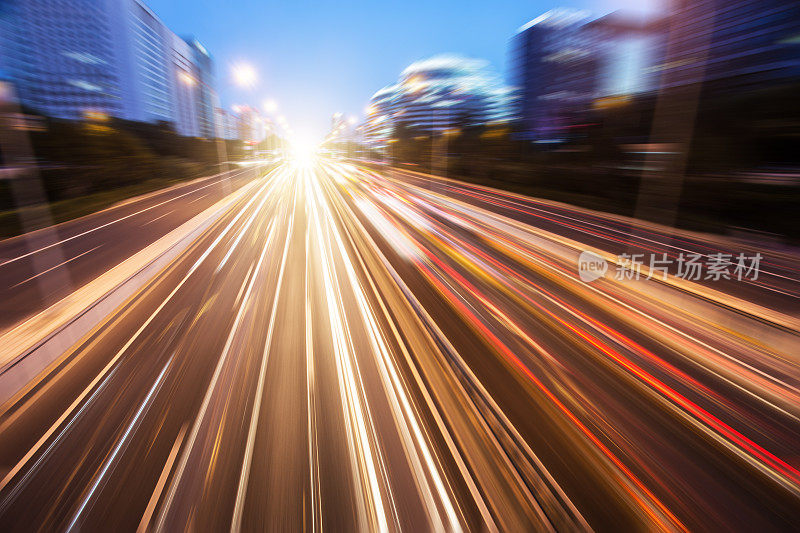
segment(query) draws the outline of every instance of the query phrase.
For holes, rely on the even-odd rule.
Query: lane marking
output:
[[[137,528],[137,533],[146,533],[154,511],[162,492],[179,450],[185,436],[188,424],[184,423],[180,430],[169,454],[160,476],[143,515]]]
[[[211,193],[207,193],[203,195],[188,202],[187,205],[190,205],[204,198],[210,194]]]
[[[167,216],[175,211],[176,210],[171,210],[141,225],[143,226],[143,227],[153,223]]]
[[[197,192],[206,188],[217,184],[219,182],[215,181],[202,187],[193,190],[149,207],[111,221],[73,236],[66,238],[16,257],[0,263],[0,267],[7,265],[48,249],[54,247],[117,223],[140,214],[146,212],[183,197]]]
[[[139,424],[143,415],[147,410],[155,393],[159,388],[173,359],[175,354],[173,353],[161,371],[157,379],[154,383],[121,437],[104,463],[92,484],[88,492],[83,499],[81,504],[67,527],[67,531],[73,531],[76,527],[78,520],[106,475],[133,431]]]
[[[308,443],[311,498],[312,532],[323,531],[323,521],[320,480],[319,478],[318,439],[316,425],[315,373],[313,343],[313,325],[309,287],[311,273],[309,267],[309,258],[310,252],[309,247],[310,229],[307,223],[305,234],[305,343],[306,368]],[[303,206],[307,216],[307,205]]]
[[[223,368],[230,353],[234,338],[240,326],[256,280],[262,268],[268,250],[266,245],[262,250],[254,272],[249,281],[245,279],[243,283],[247,288],[233,324],[227,338],[226,342],[206,391],[200,408],[192,426],[192,430],[185,446],[169,489],[167,497],[159,513],[155,531],[165,531],[164,524],[173,502],[188,462],[189,456],[193,448],[212,397]],[[222,238],[218,238],[217,243]]]
[[[348,440],[353,476],[364,491],[357,500],[361,517],[361,527],[388,531],[387,506],[395,520],[395,528],[399,529],[394,502],[390,491],[385,495],[389,505],[384,503],[383,487],[386,483],[385,475],[386,469],[375,437],[372,418],[355,356],[355,350],[341,296],[337,291],[341,286],[335,269],[330,223],[322,224],[319,206],[326,207],[319,188],[319,183],[315,180],[312,188],[314,200],[311,204],[319,249],[323,252],[321,256],[323,279],[337,370],[339,390]],[[365,510],[369,503],[369,518]]]
[[[247,204],[239,214],[228,225],[221,234],[210,246],[203,255],[190,269],[184,277],[118,352],[112,358],[100,372],[31,448],[25,455],[5,476],[0,482],[0,493],[4,490],[30,459],[37,453],[64,422],[80,405],[88,395],[89,399],[45,450],[42,455],[14,488],[10,494],[0,503],[0,514],[2,514],[33,473],[97,395],[105,386],[116,370],[115,366],[122,356],[163,309],[186,282],[221,239],[232,227],[247,207]],[[99,382],[101,384],[96,390],[92,391]]]
[[[263,396],[267,365],[270,357],[270,348],[274,332],[278,307],[289,248],[294,229],[297,192],[297,186],[293,197],[292,212],[283,251],[270,317],[259,374],[259,378],[251,415],[245,452],[237,490],[237,494],[231,524],[231,532],[237,533],[241,531],[241,523],[251,466],[258,422]]]
[[[8,290],[13,289],[35,279],[49,272],[67,264],[74,260],[75,260],[94,251],[103,246],[102,244],[95,247],[76,256],[62,262],[28,278],[12,286]]]

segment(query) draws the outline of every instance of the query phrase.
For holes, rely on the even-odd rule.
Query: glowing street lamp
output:
[[[233,66],[232,71],[234,82],[240,87],[251,89],[254,86],[257,79],[257,75],[256,71],[252,65],[245,63],[239,63]]]

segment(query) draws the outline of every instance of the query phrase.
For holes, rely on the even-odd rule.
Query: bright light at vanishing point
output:
[[[294,164],[300,167],[308,167],[312,165],[316,157],[317,145],[307,139],[295,138],[291,142],[291,157]]]

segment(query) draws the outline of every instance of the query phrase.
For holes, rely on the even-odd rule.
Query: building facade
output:
[[[210,138],[217,136],[217,128],[214,119],[215,97],[212,59],[200,42],[193,38],[184,39],[174,34],[141,0],[110,0],[113,4],[113,13],[118,37],[116,41],[118,63],[121,71],[123,108],[122,119],[151,122],[171,122],[180,135]]]
[[[267,135],[268,123],[258,110],[253,107],[245,105],[236,105],[233,109],[236,119],[238,139],[248,144],[255,144],[259,143],[265,139]]]
[[[239,140],[241,128],[239,118],[237,114],[220,107],[215,108],[216,118],[216,123],[218,127],[220,137],[227,140]]]
[[[141,0],[5,0],[0,14],[3,33],[0,66],[15,83],[23,105],[48,116],[77,120],[89,113],[102,113],[132,121],[171,123],[178,134],[211,138],[217,135],[214,111],[216,94],[214,90],[213,63],[208,53],[196,39],[180,39]]]
[[[570,138],[586,121],[588,111],[599,101],[608,97],[628,97],[632,95],[657,90],[660,77],[655,66],[663,60],[665,37],[662,20],[648,21],[628,18],[617,12],[591,20],[586,12],[563,9],[558,9],[543,14],[520,28],[512,40],[511,53],[511,81],[515,89],[514,114],[520,137],[537,142],[558,142]]]
[[[360,128],[367,143],[378,147],[385,144],[393,134],[401,128],[419,135],[439,133],[452,128],[474,126],[509,120],[509,92],[491,72],[486,61],[451,55],[441,55],[413,63],[402,72],[398,83],[384,88],[374,94],[367,108],[367,119]]]
[[[136,0],[121,0],[114,3],[115,25],[117,29],[118,63],[120,68],[123,103],[123,118],[147,122],[174,122],[172,105],[171,50],[172,46],[171,33],[152,11],[144,4]]]
[[[214,72],[213,61],[206,49],[196,38],[188,38],[184,41],[189,45],[192,55],[192,63],[195,70],[197,94],[196,92],[197,124],[199,136],[211,139],[219,134],[219,127],[215,119],[215,109],[219,106],[218,97],[215,90],[216,86]]]
[[[597,99],[702,85],[704,96],[734,93],[800,80],[800,3],[793,0],[671,0],[666,15],[649,20],[632,20],[616,12],[593,20],[584,12],[560,9],[543,14],[521,28],[511,41],[511,82],[516,92],[514,115],[521,137],[535,141],[559,141],[567,139]]]
[[[180,135],[196,137],[207,137],[201,134],[200,121],[200,114],[201,108],[199,98],[200,90],[197,70],[193,61],[193,50],[188,42],[173,34],[171,38],[171,62],[170,66],[172,82],[173,121],[176,130]]]
[[[598,58],[594,56],[584,28],[589,19],[587,12],[559,9],[545,13],[520,28],[512,40],[511,61],[512,66],[511,81],[515,92],[514,117],[518,124],[521,137],[538,141],[556,141],[564,137],[566,130],[576,119],[575,114],[588,108],[598,85]]]
[[[662,75],[662,88],[667,89],[702,82],[708,94],[719,94],[768,87],[800,79],[800,3],[792,0],[675,0],[668,20],[666,53],[663,61],[656,68]]]
[[[88,111],[118,115],[121,111],[121,93],[113,43],[113,31],[106,0],[4,0],[0,9],[3,38],[0,63],[9,78],[15,82],[20,101],[24,106],[53,117],[68,119],[81,119]]]

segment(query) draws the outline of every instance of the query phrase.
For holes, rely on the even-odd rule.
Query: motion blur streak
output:
[[[0,529],[49,530],[396,530],[777,530],[794,526],[800,501],[800,407],[797,264],[766,252],[759,281],[686,282],[675,277],[619,281],[609,274],[589,284],[579,280],[575,258],[587,248],[612,261],[619,253],[736,253],[724,244],[570,207],[417,173],[320,159],[302,164],[284,162],[260,178],[174,260],[0,408]],[[150,216],[163,214],[159,203]]]

